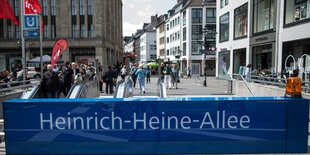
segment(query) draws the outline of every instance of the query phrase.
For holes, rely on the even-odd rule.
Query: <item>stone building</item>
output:
[[[122,13],[122,0],[64,0],[60,1],[54,0],[38,0],[41,4],[44,27],[43,48],[44,54],[51,55],[53,46],[58,39],[66,39],[68,43],[68,47],[64,52],[60,59],[78,62],[84,61],[90,63],[98,59],[99,63],[103,64],[105,68],[110,65],[121,63],[122,59],[123,46]],[[0,19],[0,70],[5,69],[11,70],[16,64],[21,64],[22,55],[21,48],[20,27],[13,24],[10,20]],[[38,57],[40,52],[39,42],[39,38],[27,38],[25,43],[26,49],[26,60],[33,58]],[[18,19],[20,22],[20,0],[10,0],[10,5]]]

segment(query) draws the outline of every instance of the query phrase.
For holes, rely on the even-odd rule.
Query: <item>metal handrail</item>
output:
[[[161,98],[167,98],[166,86],[164,82],[163,83],[161,79],[158,79],[158,84],[157,82],[159,94],[157,95]]]
[[[240,76],[245,84],[252,95],[254,98],[255,96],[254,91],[252,89],[248,84],[246,80],[244,79],[243,75],[237,74],[233,74],[233,76]]]

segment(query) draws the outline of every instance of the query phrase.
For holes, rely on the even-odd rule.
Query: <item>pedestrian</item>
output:
[[[136,63],[131,69],[132,78],[133,82],[133,86],[135,89],[137,79],[137,75],[135,74],[138,69],[138,65]]]
[[[161,73],[160,78],[160,79],[163,83],[164,81],[165,76],[164,72],[165,64],[163,63],[162,62],[160,68],[161,66],[160,75]]]
[[[119,73],[118,75],[119,71],[118,73],[118,68],[114,65],[112,66],[113,78],[113,86],[117,86],[116,85],[118,77]]]
[[[148,66],[146,73],[147,84],[152,82],[150,80],[151,75],[150,68]]]
[[[62,71],[63,79],[64,77],[63,86],[64,84],[63,88],[63,92],[66,97],[74,81],[73,69],[71,69],[69,61],[66,61],[64,65],[64,67]]]
[[[144,70],[143,71],[143,66],[141,63],[138,68],[140,68],[136,71],[135,75],[136,73],[139,85],[139,92],[142,93],[142,90],[145,95],[145,76],[146,74]]]
[[[72,62],[71,66],[72,64],[73,73],[74,77],[78,75],[80,73],[80,69],[78,67],[77,69],[77,64],[75,62]]]
[[[59,78],[57,73],[53,71],[53,68],[51,64],[47,65],[47,70],[43,75],[43,76],[42,80],[40,84],[42,88],[43,92],[45,92],[48,98],[58,98],[58,93],[60,85]]]
[[[125,79],[125,77],[127,74],[126,65],[123,65],[123,68],[121,70],[121,78],[124,79]]]
[[[105,78],[104,80],[106,84],[106,94],[110,94],[108,93],[112,94],[113,92],[113,75],[114,77],[113,73],[112,68],[111,66],[108,66],[108,71],[105,72],[104,78]]]
[[[191,70],[189,66],[187,69],[187,74],[188,78],[192,79],[191,78]]]
[[[248,64],[245,70],[246,80],[249,81],[250,80],[250,76],[249,75],[251,74],[252,70],[252,65],[250,64]]]
[[[175,64],[173,64],[173,68],[171,69],[172,79],[173,87],[177,89],[178,89],[178,85],[179,75],[178,76],[179,71]]]
[[[58,67],[55,65],[53,67],[53,72],[54,72],[58,73],[59,71]]]
[[[104,79],[103,76],[104,78],[103,68],[100,64],[99,69],[99,91],[102,92],[103,92],[103,88],[101,87],[103,87],[103,83]]]
[[[169,65],[170,64],[166,64],[166,66],[163,71],[163,72],[165,76],[164,80],[167,87],[167,90],[168,88],[171,89],[171,69]]]

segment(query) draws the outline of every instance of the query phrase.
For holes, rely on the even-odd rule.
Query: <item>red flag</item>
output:
[[[41,4],[37,1],[39,0],[25,0],[25,14],[38,14],[42,12],[40,5]]]
[[[16,18],[15,14],[14,14],[12,9],[9,4],[8,0],[0,0],[0,18],[11,19],[15,25],[19,25],[19,23]]]
[[[40,2],[39,4],[38,0],[25,0],[25,4],[24,2],[25,8],[25,14],[38,14],[42,12],[42,10],[40,6]],[[43,17],[41,20],[42,32],[44,33]]]
[[[54,46],[51,60],[51,65],[54,66],[54,65],[58,60],[58,59],[67,47],[67,41],[63,39],[61,39],[57,41]]]

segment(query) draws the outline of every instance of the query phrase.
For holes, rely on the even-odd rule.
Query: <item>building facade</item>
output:
[[[97,59],[105,68],[110,65],[121,63],[123,49],[122,24],[122,0],[68,0],[64,1],[48,0],[39,0],[41,5],[44,27],[43,48],[44,54],[51,55],[53,46],[58,39],[66,39],[68,43],[68,48],[65,50],[60,59],[69,61],[93,63]],[[12,70],[16,65],[21,64],[21,48],[20,27],[13,24],[10,20],[0,19],[0,70],[5,69]],[[26,39],[26,60],[30,60],[32,58],[39,57],[39,38],[33,39]],[[20,0],[13,0],[9,3],[20,22]]]
[[[166,55],[165,56],[166,48],[166,20],[165,22],[167,15],[163,15],[166,17],[156,26],[156,37],[157,49],[157,53],[156,51],[157,58],[163,59],[167,58],[165,57]]]
[[[197,76],[204,75],[204,71],[205,61],[206,61],[207,75],[210,76],[215,76],[215,57],[216,59],[215,52],[209,49],[205,49],[204,43],[205,45],[206,41],[210,46],[215,47],[215,35],[203,33],[204,28],[212,31],[216,30],[216,0],[179,0],[177,4],[168,12],[168,18],[166,21],[166,51],[165,60],[174,63],[180,63],[180,70],[181,74],[185,74],[188,67],[190,67],[194,74],[193,75]],[[203,54],[206,53],[206,60]]]
[[[244,66],[251,64],[253,72],[260,75],[265,75],[272,76],[277,75],[288,76],[288,73],[297,68],[300,70],[299,77],[306,81],[309,81],[310,65],[309,47],[310,33],[307,28],[310,26],[310,0],[286,0],[282,1],[278,0],[238,0],[232,1],[224,0],[220,0],[217,6],[218,13],[217,20],[219,21],[217,27],[218,32],[217,47],[217,66],[218,64],[217,76],[221,78],[229,78],[231,74],[243,74]]]

